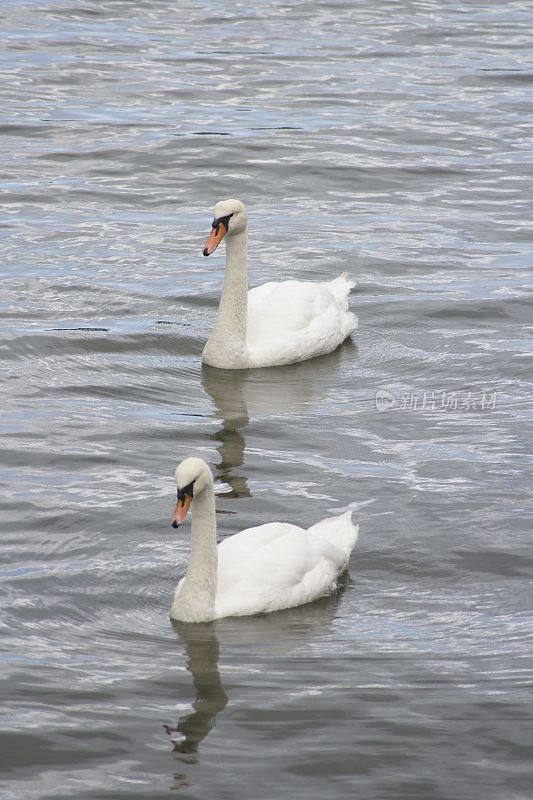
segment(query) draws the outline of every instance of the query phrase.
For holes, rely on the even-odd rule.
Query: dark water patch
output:
[[[74,329],[62,328],[50,329],[65,336],[47,336],[43,334],[24,334],[17,336],[6,336],[0,350],[1,357],[10,360],[17,360],[29,357],[40,357],[58,356],[65,357],[85,354],[131,354],[138,353],[146,356],[151,353],[156,356],[171,355],[182,358],[187,351],[196,352],[201,344],[195,337],[180,335],[177,341],[167,334],[157,334],[148,332],[144,334],[118,335],[88,337],[67,335],[72,333],[101,332],[100,330],[81,328]]]
[[[452,320],[458,318],[485,320],[489,321],[500,318],[508,318],[508,314],[505,309],[502,303],[496,301],[491,305],[480,305],[476,303],[463,304],[459,304],[459,307],[450,307],[426,312],[425,317],[446,320],[448,319]]]
[[[228,132],[218,131],[194,131],[193,130],[192,135],[203,136],[230,136],[232,135]]]
[[[31,139],[31,137],[36,137],[38,138],[45,137],[53,131],[53,126],[40,125],[33,122],[33,124],[29,123],[23,124],[8,123],[2,124],[0,122],[0,135],[17,136],[23,137],[25,139]]]
[[[472,551],[457,552],[456,555],[461,564],[463,569],[469,574],[476,572],[486,572],[498,575],[509,577],[520,575],[533,577],[533,559],[526,553],[519,553],[515,554],[503,551],[480,550]]]
[[[39,741],[39,737],[25,734],[11,732],[2,736],[0,740],[7,766],[7,771],[17,774],[17,770],[26,767],[36,768],[46,766],[50,767],[69,764],[72,757],[72,748],[68,735],[55,734],[51,740],[44,744]],[[109,736],[103,732],[97,736],[109,749],[109,755],[118,755],[126,752],[124,748],[117,747],[116,741],[121,738],[113,735]],[[92,759],[92,748],[87,748],[84,753],[80,749],[76,749],[76,759],[83,763]],[[38,751],[34,751],[38,744]]]
[[[529,85],[533,84],[533,72],[524,71],[502,70],[494,70],[492,74],[488,76],[487,71],[477,79],[481,82],[495,84],[502,84],[506,85],[510,84]]]
[[[260,131],[265,130],[290,130],[288,131],[305,130],[301,127],[284,125],[286,126],[266,126],[254,127],[250,129],[253,130]]]
[[[91,327],[81,327],[69,328],[65,327],[46,329],[44,330],[57,331],[78,331],[101,332],[109,332],[109,328]]]

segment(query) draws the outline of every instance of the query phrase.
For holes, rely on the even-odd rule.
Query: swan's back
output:
[[[248,529],[226,539],[218,545],[218,562],[216,604],[216,617],[265,613],[302,604],[334,591],[338,576],[345,567],[357,536],[357,530],[346,513],[338,517],[322,521],[307,531],[294,525],[276,522]]]

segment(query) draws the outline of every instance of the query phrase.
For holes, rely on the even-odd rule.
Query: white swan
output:
[[[224,617],[267,613],[308,603],[335,590],[338,576],[346,567],[358,534],[358,527],[352,524],[350,511],[336,517],[325,519],[306,530],[287,523],[274,522],[247,529],[225,539],[217,546],[216,537],[215,503],[212,474],[204,460],[190,456],[176,468],[176,476],[178,501],[172,518],[172,525],[176,528],[182,523],[192,501],[191,550],[189,564],[185,576],[178,584],[170,613],[172,618],[185,622],[205,622]]]
[[[329,282],[312,282],[293,280],[278,283],[270,282],[248,291],[247,272],[247,246],[248,226],[246,209],[242,201],[230,199],[217,203],[211,232],[203,250],[204,257],[210,255],[222,240],[226,237],[226,272],[216,322],[205,346],[202,357],[203,362],[216,367],[230,369],[277,366],[301,361],[331,352],[357,328],[357,317],[348,310],[348,295],[354,284],[345,273]]]

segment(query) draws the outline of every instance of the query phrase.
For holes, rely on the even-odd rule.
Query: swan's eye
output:
[[[177,492],[177,496],[178,500],[182,500],[183,501],[185,496],[193,497],[193,486],[194,482],[191,482],[190,484],[181,489],[178,488]]]
[[[218,229],[220,224],[223,224],[228,231],[229,227],[229,220],[233,215],[233,213],[229,214],[229,215],[213,219],[212,228],[215,228],[215,232],[218,236]]]

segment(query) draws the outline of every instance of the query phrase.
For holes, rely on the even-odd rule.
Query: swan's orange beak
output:
[[[219,221],[216,225],[213,226],[203,249],[203,255],[208,256],[214,252],[228,231],[228,227],[223,221]]]
[[[188,495],[183,495],[183,497],[179,497],[173,514],[171,520],[171,524],[173,528],[177,528],[183,523],[185,519],[190,506],[191,501],[191,497]]]

